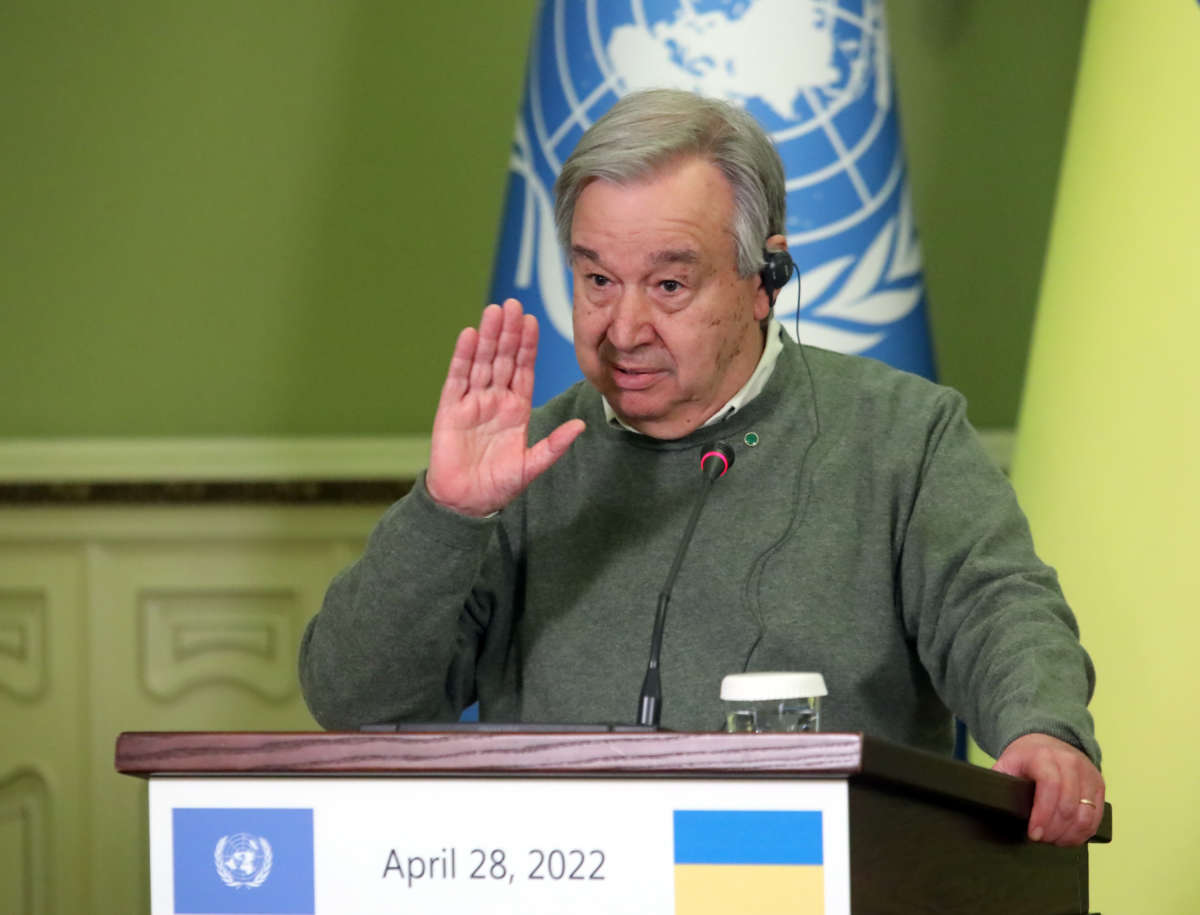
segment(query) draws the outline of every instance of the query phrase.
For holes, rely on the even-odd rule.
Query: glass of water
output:
[[[726,710],[726,732],[816,732],[820,730],[820,702],[827,692],[822,674],[807,672],[755,672],[729,675],[722,679],[721,696]]]

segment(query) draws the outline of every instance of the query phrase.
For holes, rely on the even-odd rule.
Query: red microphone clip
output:
[[[702,472],[705,468],[705,464],[710,457],[716,457],[720,459],[724,465],[723,469],[717,479],[722,477],[728,472],[730,463],[728,458],[721,450],[712,450],[705,453],[701,458],[700,462]]]

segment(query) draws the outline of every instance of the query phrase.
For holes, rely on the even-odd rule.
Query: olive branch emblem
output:
[[[261,864],[249,880],[239,880],[225,861],[225,850],[230,837],[224,835],[216,845],[214,851],[214,863],[219,876],[225,885],[237,888],[255,888],[261,886],[269,875],[273,861],[273,853],[270,845],[266,838],[260,836],[256,839],[249,836],[244,836],[252,847],[260,847],[261,855]]]
[[[801,318],[798,323],[800,339],[806,343],[845,353],[859,353],[883,341],[885,334],[875,329],[893,323],[909,314],[919,303],[922,292],[920,280],[921,252],[914,228],[911,201],[905,192],[898,216],[889,219],[859,258],[847,254],[803,272]],[[817,317],[837,319],[839,325],[803,318],[806,313]],[[822,298],[842,278],[841,288],[823,302]],[[793,306],[778,317],[796,313]]]

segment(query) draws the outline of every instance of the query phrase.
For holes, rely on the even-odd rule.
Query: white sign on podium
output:
[[[775,779],[337,778],[171,778],[150,780],[151,895],[153,915],[333,915],[496,913],[531,915],[634,913],[678,915],[736,912],[747,915],[781,912],[850,915],[847,786],[844,780]]]

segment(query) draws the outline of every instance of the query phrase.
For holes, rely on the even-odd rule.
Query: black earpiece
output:
[[[773,294],[783,287],[791,278],[795,269],[795,264],[790,254],[786,251],[776,251],[764,250],[765,263],[760,272],[761,281],[774,302]]]

